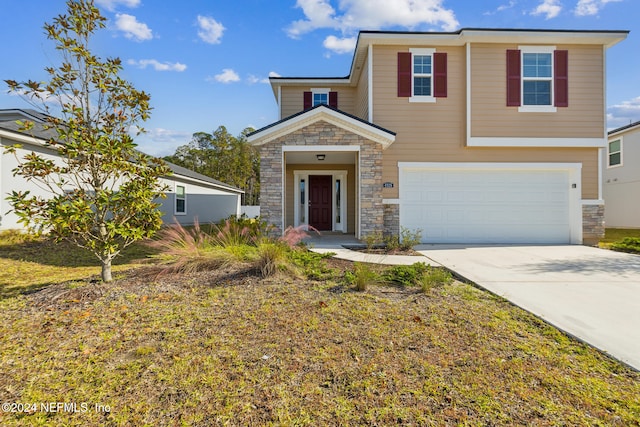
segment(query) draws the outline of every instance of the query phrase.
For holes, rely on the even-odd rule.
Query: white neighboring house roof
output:
[[[624,133],[635,130],[640,127],[640,121],[636,121],[638,122],[631,123],[628,125],[623,126],[612,130],[608,132],[609,139],[610,138],[616,136],[616,135]]]
[[[26,109],[0,109],[0,138],[10,139],[25,144],[37,145],[42,147],[46,147],[46,142],[55,137],[56,133],[53,129],[44,129],[43,124],[46,122],[47,116],[34,110]],[[164,161],[174,174],[164,178],[171,179],[176,178],[194,183],[203,186],[216,188],[225,191],[236,194],[243,194],[245,191],[178,165]],[[28,120],[34,122],[34,127],[28,133],[20,131],[20,126],[15,122],[18,120]]]

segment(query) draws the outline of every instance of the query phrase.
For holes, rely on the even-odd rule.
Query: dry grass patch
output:
[[[85,402],[110,406],[111,412],[0,414],[1,426],[32,425],[201,425],[638,425],[640,421],[640,379],[638,374],[565,335],[512,305],[469,286],[456,282],[420,292],[419,288],[370,285],[365,292],[357,292],[341,278],[351,263],[324,259],[325,269],[313,268],[322,280],[294,279],[280,272],[264,280],[256,269],[240,269],[230,266],[214,271],[156,277],[138,269],[127,278],[100,286],[101,291],[83,300],[50,301],[37,293],[3,300],[0,305],[0,402]],[[95,283],[76,286],[88,292]]]

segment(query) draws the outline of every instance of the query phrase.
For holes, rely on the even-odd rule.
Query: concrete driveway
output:
[[[422,245],[417,248],[422,254],[454,271],[461,276],[531,312],[562,330],[594,346],[640,371],[640,256],[577,245],[565,246],[472,246]]]

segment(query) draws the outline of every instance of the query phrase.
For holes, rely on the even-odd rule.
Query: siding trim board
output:
[[[525,147],[574,148],[605,148],[608,142],[603,138],[521,138],[499,137],[470,137],[467,145],[471,147]]]

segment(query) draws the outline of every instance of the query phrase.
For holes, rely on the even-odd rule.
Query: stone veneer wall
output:
[[[588,245],[592,245],[597,244],[600,239],[604,237],[605,231],[604,211],[605,206],[601,204],[599,205],[582,205],[583,221],[583,244]]]
[[[283,210],[282,199],[284,192],[283,183],[282,146],[308,145],[312,146],[333,145],[351,145],[360,147],[360,229],[361,235],[366,235],[382,228],[384,218],[381,192],[382,188],[382,149],[380,145],[361,136],[350,132],[332,124],[323,121],[319,121],[277,139],[260,147],[261,166],[260,164],[261,193],[260,197],[261,217],[274,226],[274,234],[281,235],[284,214]]]
[[[384,236],[400,236],[400,213],[399,204],[384,204],[384,230],[383,232]]]

